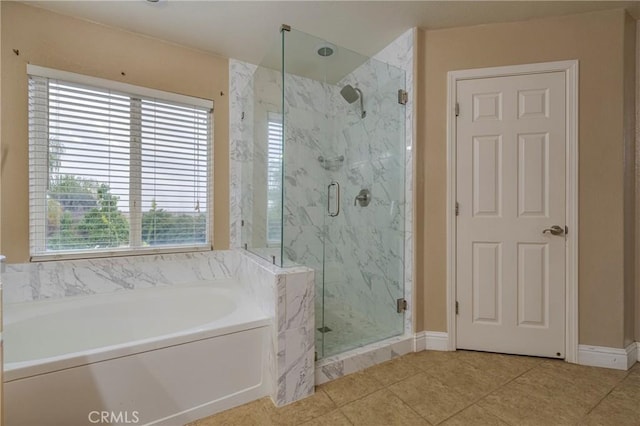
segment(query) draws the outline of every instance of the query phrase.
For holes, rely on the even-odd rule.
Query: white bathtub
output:
[[[195,285],[126,291],[111,294],[12,304],[4,307],[4,405],[6,425],[66,425],[109,424],[155,424],[178,425],[266,395],[269,391],[265,378],[265,347],[270,321],[233,280],[217,280]]]

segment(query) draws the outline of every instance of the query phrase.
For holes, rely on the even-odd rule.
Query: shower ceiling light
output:
[[[329,48],[331,47],[321,47],[317,52],[319,55],[324,57],[331,56],[333,53],[333,49]]]
[[[330,43],[323,43],[317,46],[316,47],[316,52],[319,56],[324,57],[328,57],[333,55],[336,49],[336,46]]]

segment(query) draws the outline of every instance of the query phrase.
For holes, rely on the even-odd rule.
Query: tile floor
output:
[[[195,422],[191,426],[236,425],[240,426],[263,425],[324,425],[331,426],[354,425],[504,425],[640,425],[640,363],[636,363],[632,369],[625,371],[579,366],[555,360],[464,351],[450,352],[423,351],[409,354],[317,387],[314,396],[281,408],[275,408],[268,397]]]

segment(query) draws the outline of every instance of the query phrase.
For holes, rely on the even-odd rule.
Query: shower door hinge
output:
[[[460,113],[460,110],[459,103],[456,102],[455,107],[455,116],[458,117]]]
[[[398,103],[402,105],[406,105],[408,101],[408,92],[402,89],[399,89],[398,92]]]
[[[241,226],[245,226],[245,224],[244,220],[241,220]]]
[[[459,304],[457,300],[455,303],[455,312],[457,316],[459,313]]]
[[[457,201],[455,204],[455,215],[458,216],[459,216],[459,204]]]
[[[397,300],[397,313],[402,313],[402,312],[407,310],[408,306],[407,302],[404,298],[400,298],[398,299]]]

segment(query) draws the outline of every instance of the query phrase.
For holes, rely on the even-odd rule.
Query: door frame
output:
[[[565,362],[578,363],[578,194],[578,85],[578,72],[579,64],[577,60],[564,61],[451,71],[447,75],[447,197],[446,201],[447,263],[446,287],[447,309],[448,350],[456,350],[456,261],[457,257],[456,236],[456,181],[457,177],[456,162],[457,143],[455,110],[457,95],[457,82],[463,80],[477,79],[557,72],[565,72],[566,100],[566,224],[569,230],[566,241],[565,290],[566,305],[565,310]]]

